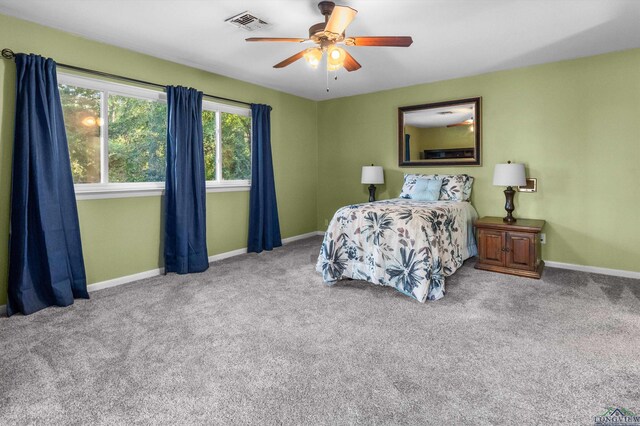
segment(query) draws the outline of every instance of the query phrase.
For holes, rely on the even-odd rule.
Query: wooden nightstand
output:
[[[545,224],[545,220],[519,219],[514,223],[507,223],[498,217],[484,217],[476,221],[475,226],[477,231],[478,251],[478,260],[474,268],[540,279],[544,264],[541,258],[541,249],[540,234]]]

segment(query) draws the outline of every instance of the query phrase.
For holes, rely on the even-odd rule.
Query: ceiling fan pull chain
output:
[[[329,70],[327,66],[326,69],[326,91],[329,92]]]

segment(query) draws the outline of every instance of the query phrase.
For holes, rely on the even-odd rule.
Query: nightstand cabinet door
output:
[[[504,237],[503,233],[504,232],[486,229],[478,229],[479,256],[480,260],[484,264],[501,266],[504,265]]]
[[[477,231],[478,259],[474,268],[540,279],[544,264],[541,257],[540,234],[545,224],[544,220],[528,219],[519,219],[514,223],[505,223],[500,217],[484,217],[476,220],[475,227]]]
[[[535,263],[535,234],[506,232],[506,258],[505,267],[510,268],[528,270],[532,271],[536,269],[537,265]]]

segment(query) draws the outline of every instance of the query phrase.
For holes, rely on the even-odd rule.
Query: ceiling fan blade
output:
[[[347,6],[335,6],[325,27],[325,31],[337,34],[342,34],[355,17],[358,11]]]
[[[301,51],[290,57],[275,65],[274,64],[274,68],[282,68],[287,66],[303,57],[306,51],[306,49],[302,51]]]
[[[344,67],[348,72],[355,71],[361,68],[361,66],[349,53],[345,51],[346,56],[344,61],[343,64]]]
[[[350,37],[347,39],[352,41],[354,46],[379,46],[402,47],[408,47],[413,43],[412,37],[408,36],[372,36],[370,37]]]
[[[279,38],[257,37],[251,37],[253,38],[249,38],[245,39],[245,41],[250,42],[303,42],[307,40],[308,39],[300,38]]]

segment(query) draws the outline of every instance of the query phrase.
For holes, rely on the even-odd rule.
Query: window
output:
[[[60,84],[59,88],[71,162],[71,166],[73,177],[75,183],[97,183],[101,182],[100,125],[102,121],[101,112],[101,91],[86,89],[69,85]]]
[[[245,108],[239,108],[203,101],[203,124],[205,163],[205,173],[207,182],[228,183],[243,183],[248,185],[251,174],[251,122],[250,111]]]
[[[166,170],[167,104],[159,102],[125,96],[110,94],[108,98],[108,181],[121,183],[132,182],[164,182]]]
[[[164,188],[166,161],[166,147],[167,115],[166,94],[162,92],[60,73],[58,77],[60,94],[69,148],[73,179],[79,199],[110,196],[149,195],[149,192],[160,193]],[[206,181],[208,191],[225,190],[248,190],[251,171],[251,118],[249,109],[203,101],[203,127]]]

